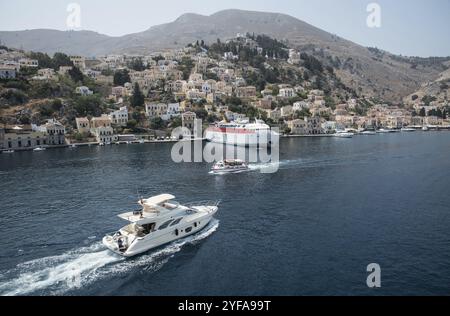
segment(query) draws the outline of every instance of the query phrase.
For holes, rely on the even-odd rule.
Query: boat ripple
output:
[[[154,272],[160,269],[173,255],[181,250],[185,244],[195,244],[213,234],[219,226],[219,221],[214,219],[205,229],[196,234],[174,242],[152,252],[128,260],[105,249],[101,242],[97,242],[89,246],[70,251],[61,255],[42,258],[19,264],[15,269],[0,272],[0,295],[6,296],[19,295],[42,295],[47,294],[60,295],[72,290],[76,290],[88,285],[97,280],[110,276],[127,272],[136,267],[142,267],[146,271]]]

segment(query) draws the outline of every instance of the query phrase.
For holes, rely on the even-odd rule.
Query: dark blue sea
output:
[[[0,154],[0,295],[450,295],[450,132],[418,132],[355,137],[351,139],[325,138],[294,138],[281,140],[279,172],[264,175],[256,164],[248,173],[215,176],[208,173],[212,165],[205,163],[174,163],[170,158],[171,144],[126,145]],[[172,192],[180,203],[202,200],[222,200],[216,219],[201,233],[127,260],[109,252],[101,243],[101,237],[127,224],[115,215],[135,208],[139,195],[149,196]],[[381,288],[371,290],[367,285],[367,265],[377,263],[381,268]]]

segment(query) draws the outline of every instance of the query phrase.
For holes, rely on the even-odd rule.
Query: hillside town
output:
[[[400,104],[394,104],[361,95],[341,83],[330,66],[323,65],[313,56],[288,47],[285,43],[263,36],[238,34],[235,38],[207,46],[202,40],[183,48],[141,55],[109,55],[90,58],[60,54],[50,57],[45,54],[26,52],[5,47],[0,47],[0,150],[27,150],[42,147],[56,147],[81,144],[103,144],[155,141],[172,141],[171,132],[175,127],[185,127],[194,135],[194,126],[201,121],[204,127],[219,122],[247,122],[260,118],[272,127],[278,127],[284,136],[329,136],[340,130],[360,131],[385,129],[398,130],[407,127],[417,129],[448,129],[450,125],[448,117],[449,106],[447,94],[419,96],[414,95]]]

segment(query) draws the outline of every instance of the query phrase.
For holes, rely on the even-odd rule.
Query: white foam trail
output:
[[[131,259],[127,260],[105,249],[101,242],[56,256],[41,258],[20,264],[14,269],[0,274],[0,295],[10,296],[19,295],[27,295],[43,291],[47,293],[59,295],[71,290],[79,289],[99,279],[107,277],[113,274],[123,273],[137,267],[145,267],[145,270],[157,271],[176,253],[180,251],[185,244],[195,244],[199,241],[205,239],[216,231],[219,225],[219,220],[213,220],[204,230],[196,234],[174,242],[156,251]],[[13,275],[12,279],[8,278]]]

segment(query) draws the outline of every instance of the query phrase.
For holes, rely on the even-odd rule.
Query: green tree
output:
[[[421,117],[425,117],[426,115],[426,111],[424,107],[422,107],[419,113],[419,114]]]
[[[135,83],[133,91],[133,95],[131,96],[130,101],[131,106],[136,107],[144,106],[145,102],[145,98],[140,88],[138,83]]]
[[[127,128],[133,130],[137,127],[138,124],[136,120],[132,119],[128,121],[127,124]]]
[[[158,117],[151,119],[150,123],[150,127],[155,130],[158,130],[163,128],[164,126],[164,122],[161,117]]]
[[[114,73],[114,85],[119,86],[123,86],[125,83],[130,82],[131,82],[131,78],[130,78],[128,70],[124,69],[125,70],[119,70]]]
[[[75,109],[77,116],[100,116],[102,112],[102,101],[99,96],[95,95],[90,95],[92,96],[79,96],[73,99],[72,102],[73,108]]]
[[[82,72],[78,68],[74,66],[68,73],[69,75],[75,83],[78,83],[83,82],[84,78],[84,76]]]
[[[56,71],[57,70],[62,66],[74,66],[72,61],[71,61],[69,56],[63,53],[55,53],[52,60],[53,62],[53,67]]]
[[[183,79],[186,80],[188,79],[195,65],[194,64],[193,60],[189,57],[183,57],[180,63],[179,62],[178,70],[182,72],[183,74]]]
[[[142,71],[146,69],[146,68],[143,62],[142,58],[133,58],[131,62],[128,63],[128,68],[132,69],[136,71]]]

